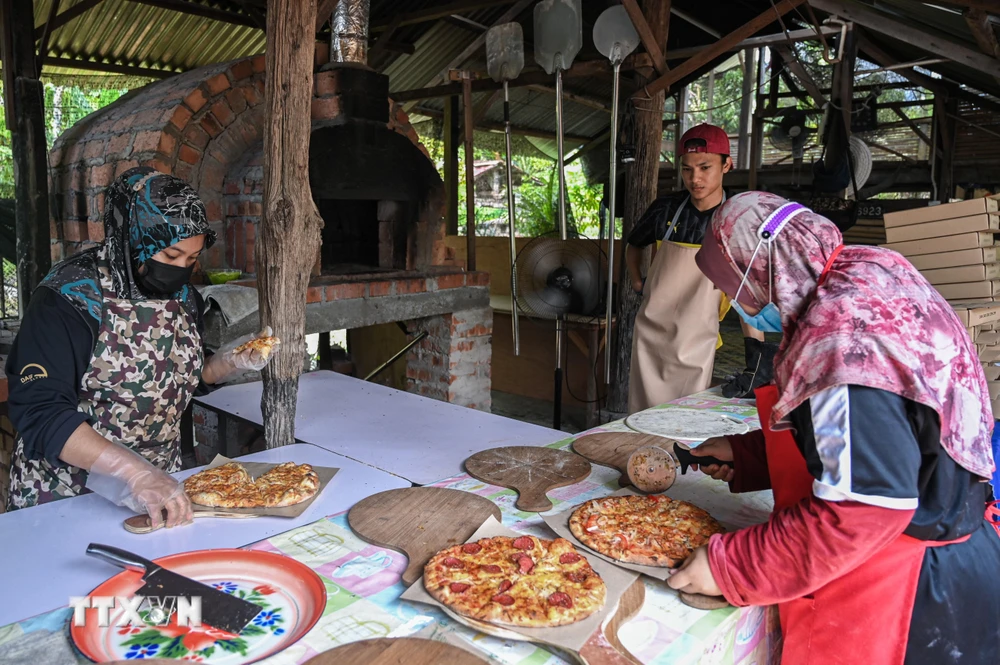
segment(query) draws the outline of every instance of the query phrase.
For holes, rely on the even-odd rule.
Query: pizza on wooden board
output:
[[[490,623],[524,627],[552,627],[578,622],[600,610],[605,603],[607,591],[604,581],[567,539],[544,540],[531,536],[510,537],[498,536],[454,546],[440,551],[429,560],[424,569],[424,585],[431,596],[460,615]]]
[[[319,477],[310,465],[290,462],[279,464],[256,479],[238,462],[230,462],[214,468],[204,470],[184,480],[185,489],[193,504],[225,508],[258,508],[291,506],[307,500],[316,494],[320,485]]]
[[[598,553],[615,560],[633,564],[672,568],[681,564],[696,548],[707,544],[712,534],[725,532],[724,528],[706,511],[687,502],[675,500],[662,495],[636,496],[627,495],[590,500],[577,507],[569,517],[569,527],[574,536],[587,547]]]
[[[239,354],[249,349],[257,351],[265,361],[269,357],[275,347],[280,344],[279,338],[272,336],[266,336],[253,339],[233,349],[233,354]]]

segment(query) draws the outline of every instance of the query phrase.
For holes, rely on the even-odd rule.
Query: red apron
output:
[[[969,536],[951,542],[923,541],[901,534],[897,539],[856,568],[807,596],[779,604],[780,621],[783,634],[782,665],[854,665],[861,663],[884,665],[902,665],[904,661],[912,611],[925,549],[967,540]],[[807,469],[805,460],[790,431],[772,431],[769,426],[771,413],[778,396],[775,385],[767,385],[755,390],[758,415],[765,438],[767,461],[774,498],[774,510],[789,508],[812,495],[813,478]],[[837,253],[835,252],[824,270],[825,274]]]

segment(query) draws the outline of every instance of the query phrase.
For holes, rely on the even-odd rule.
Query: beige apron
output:
[[[648,272],[641,305],[635,319],[630,373],[629,414],[704,390],[710,386],[719,334],[720,307],[722,294],[697,266],[695,259],[699,246],[668,241],[687,198],[678,209]]]

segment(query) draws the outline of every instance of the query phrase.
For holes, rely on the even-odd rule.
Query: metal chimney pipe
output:
[[[330,57],[332,63],[347,63],[367,65],[368,34],[370,10],[370,0],[339,0],[334,11],[331,24],[332,31]]]

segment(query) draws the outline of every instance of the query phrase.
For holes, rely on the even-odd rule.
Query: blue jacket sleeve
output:
[[[88,421],[87,415],[78,409],[81,382],[93,353],[95,331],[88,321],[67,302],[47,288],[39,288],[33,294],[8,358],[6,366],[9,388],[9,416],[14,427],[23,439],[25,454],[30,459],[45,459],[54,465],[64,466],[59,457],[67,439],[80,424]]]

